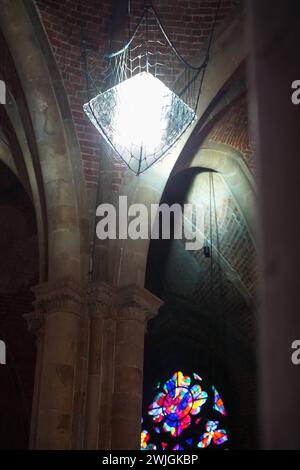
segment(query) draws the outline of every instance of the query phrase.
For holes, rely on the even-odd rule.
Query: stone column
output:
[[[43,187],[39,189],[41,194],[45,193],[48,227],[48,279],[52,281],[62,278],[72,277],[80,282],[81,274],[80,230],[78,212],[79,197],[76,193],[74,163],[71,159],[71,153],[68,143],[61,111],[58,106],[53,83],[51,79],[43,51],[35,32],[23,2],[19,0],[1,0],[0,26],[10,51],[21,82],[32,123],[27,123],[29,136],[34,139],[34,145],[30,142],[34,166],[34,170],[38,176],[41,172]],[[18,103],[22,109],[26,103]]]
[[[122,289],[118,292],[116,300],[116,334],[115,357],[114,384],[112,414],[112,427],[111,448],[114,450],[126,450],[139,449],[140,442],[142,404],[143,372],[144,350],[144,338],[147,321],[157,314],[161,301],[154,296],[148,291],[143,288],[134,286]]]
[[[30,330],[36,332],[38,336],[38,346],[31,432],[31,449],[70,449],[71,444],[74,392],[76,361],[80,316],[82,312],[84,296],[82,287],[70,279],[61,281],[40,285],[34,288],[36,299],[34,312],[26,316]]]
[[[296,80],[300,80],[300,5],[298,1],[288,0],[248,0],[251,64],[252,82],[250,103],[254,104],[251,116],[257,144],[257,161],[259,168],[259,198],[260,260],[263,278],[260,291],[261,303],[258,317],[260,346],[258,361],[260,372],[260,384],[259,388],[262,447],[268,449],[300,449],[300,444],[300,367],[292,364],[292,343],[300,338],[300,279],[299,275],[300,257],[299,241],[300,237],[299,209],[300,193],[300,134],[299,130],[300,116],[300,106],[292,103],[292,83]]]
[[[111,408],[107,402],[105,395],[106,388],[109,387],[109,397],[111,397],[112,383],[113,360],[111,360],[108,368],[104,366],[107,360],[106,347],[106,324],[111,320],[111,309],[113,298],[113,288],[104,283],[95,287],[91,295],[90,310],[90,326],[88,369],[87,392],[86,415],[85,444],[85,449],[99,449],[99,441],[106,440],[103,434],[109,434],[109,428],[110,421],[107,417]],[[113,338],[110,342],[112,352],[114,348],[114,341]]]
[[[35,311],[28,314],[23,315],[23,316],[27,322],[28,329],[30,333],[36,336],[36,356],[35,373],[31,417],[29,448],[34,449],[35,442],[36,438],[37,422],[39,400],[40,382],[40,377],[42,368],[42,364],[44,332],[44,319],[46,318],[42,315]]]

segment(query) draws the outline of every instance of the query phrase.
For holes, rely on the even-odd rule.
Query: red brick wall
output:
[[[235,103],[215,126],[208,137],[210,140],[230,146],[242,153],[250,169],[254,171],[255,167],[254,158],[254,144],[249,136],[248,113],[247,98],[244,97]]]
[[[80,42],[81,38],[81,23],[83,27],[85,37],[95,45],[103,54],[108,51],[111,32],[111,24],[114,1],[110,0],[83,0],[35,0],[53,49],[58,66],[62,75],[69,100],[82,154],[84,172],[88,188],[94,188],[98,180],[99,162],[101,165],[101,138],[82,112],[82,106],[86,99],[84,68],[82,63]],[[183,56],[190,60],[197,53],[211,32],[216,10],[218,6],[218,0],[154,0],[153,3],[157,10],[167,31]],[[237,0],[223,0],[219,16],[219,22],[236,6]],[[142,0],[132,0],[132,25],[141,11]],[[120,178],[119,169],[117,169],[113,189],[118,190]]]
[[[216,12],[219,6],[219,0],[154,0],[152,3],[158,13],[163,25],[171,39],[182,55],[189,60],[193,59],[197,54],[209,36],[211,32],[215,19]],[[222,0],[218,15],[218,22],[223,21],[226,15],[238,4],[238,0]],[[132,11],[134,16],[137,17],[136,13],[140,11],[140,6],[142,2],[139,0],[132,0]]]

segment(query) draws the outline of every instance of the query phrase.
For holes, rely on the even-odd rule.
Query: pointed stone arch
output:
[[[85,258],[87,250],[85,243],[87,232],[87,219],[85,195],[85,186],[82,173],[80,152],[76,137],[62,80],[59,74],[44,30],[32,1],[3,1],[0,26],[9,49],[22,89],[26,103],[21,103],[21,106],[28,105],[28,116],[32,124],[32,132],[41,167],[43,191],[45,195],[48,225],[49,261],[47,280],[55,280],[59,278],[70,277],[79,281],[83,279],[85,272],[82,262]],[[20,111],[20,101],[16,100]]]
[[[74,423],[74,414],[80,415],[83,402],[78,395],[83,374],[75,374],[80,358],[79,335],[83,323],[84,287],[87,273],[88,241],[88,212],[86,206],[86,191],[83,177],[81,155],[62,79],[58,71],[53,54],[34,2],[30,0],[4,0],[1,5],[0,30],[7,48],[9,61],[4,68],[13,78],[9,86],[13,99],[8,111],[10,123],[14,129],[28,173],[37,215],[43,217],[44,241],[48,247],[43,251],[45,271],[39,280],[43,283],[34,289],[36,299],[34,312],[26,316],[30,331],[38,336],[38,345],[30,445],[33,448],[70,448],[75,446],[77,429]]]
[[[197,112],[198,119],[197,124],[188,130],[177,145],[162,163],[155,165],[138,178],[128,174],[124,178],[121,193],[128,196],[128,203],[143,203],[147,205],[153,203],[159,203],[172,175],[177,172],[177,166],[182,170],[188,167],[201,144],[199,140],[194,147],[199,130],[207,124],[207,115],[220,111],[218,107],[227,89],[231,79],[239,68],[244,62],[247,55],[244,34],[244,12],[239,8],[217,32],[211,51],[210,61],[203,85],[202,93]],[[113,281],[120,286],[135,283],[139,285],[144,285],[149,244],[149,240],[137,243],[130,240],[109,244],[115,246],[118,268],[113,272],[117,273]],[[184,160],[187,152],[189,153],[189,161],[181,166],[176,164]],[[229,105],[225,98],[223,106]],[[208,166],[201,163],[201,166]]]

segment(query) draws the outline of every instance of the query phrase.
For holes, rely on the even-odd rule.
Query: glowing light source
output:
[[[88,103],[84,105],[84,111],[98,130],[132,171],[136,174],[140,174],[164,156],[190,125],[196,117],[195,112],[157,78],[147,72],[142,72],[99,94]]]

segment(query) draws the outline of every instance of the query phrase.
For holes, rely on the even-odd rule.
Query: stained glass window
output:
[[[179,370],[166,380],[158,383],[155,388],[154,397],[145,411],[142,423],[141,450],[186,450],[196,448],[208,449],[213,448],[228,448],[228,438],[226,418],[227,414],[223,400],[216,388],[205,382],[197,372],[185,375]]]
[[[212,389],[214,393],[214,409],[218,412],[222,414],[224,416],[226,416],[226,412],[223,401],[221,397],[214,386],[212,386]]]

